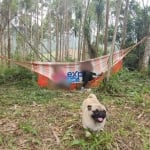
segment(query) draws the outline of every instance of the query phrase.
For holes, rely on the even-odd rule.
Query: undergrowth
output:
[[[0,71],[0,85],[7,84],[14,84],[20,87],[34,86],[36,85],[37,75],[29,70],[26,69],[18,66],[14,66],[16,67],[8,68],[1,68]]]
[[[43,149],[48,150],[48,149],[55,150],[104,150],[125,149],[148,150],[150,146],[149,143],[149,112],[150,100],[149,102],[150,94],[150,73],[145,74],[137,72],[131,72],[125,69],[116,74],[111,77],[109,82],[103,82],[99,87],[94,90],[92,90],[96,95],[108,109],[108,116],[105,128],[103,132],[97,134],[93,133],[91,137],[87,138],[85,135],[81,122],[80,113],[81,102],[87,97],[89,93],[80,93],[79,91],[71,92],[59,90],[51,90],[38,87],[36,81],[36,75],[25,69],[17,67],[17,68],[8,69],[0,71],[0,125],[0,149],[34,149],[39,150]]]
[[[123,70],[116,74],[112,75],[109,81],[104,80],[96,90],[97,92],[106,93],[111,95],[116,94],[131,94],[129,95],[135,94],[140,92],[141,94],[149,91],[150,89],[149,82],[147,81],[150,81],[150,74],[148,73],[141,73],[136,71],[132,72],[126,69],[123,69]],[[135,86],[137,88],[132,88]]]

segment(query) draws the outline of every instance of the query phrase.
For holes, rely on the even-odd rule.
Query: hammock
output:
[[[103,73],[103,75],[95,78],[95,79],[89,82],[88,86],[92,88],[93,87],[97,87],[104,78],[104,76],[108,69],[108,60],[110,55],[107,55],[96,58],[87,60],[88,61],[83,61],[71,63],[55,62],[22,62],[9,59],[3,56],[0,56],[0,58],[5,59],[14,63],[21,66],[31,70],[32,71],[38,74],[38,85],[42,87],[53,87],[53,84],[50,84],[54,82],[53,75],[54,69],[53,71],[54,66],[57,66],[61,68],[63,72],[66,76],[68,81],[71,83],[70,88],[71,89],[75,89],[81,86],[82,80],[82,74],[79,67],[84,66],[82,67],[90,65],[88,64],[90,63],[92,67],[92,72],[96,72],[94,73],[99,74]],[[115,73],[119,71],[122,67],[122,61],[125,56],[133,49],[138,45],[142,43],[146,38],[146,37],[134,45],[128,48],[114,52],[113,56],[113,60],[112,73]]]

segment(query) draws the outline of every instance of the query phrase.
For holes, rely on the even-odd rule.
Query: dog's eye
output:
[[[90,112],[92,108],[92,107],[93,106],[89,105],[87,107]]]
[[[106,113],[106,110],[103,110],[104,113]]]

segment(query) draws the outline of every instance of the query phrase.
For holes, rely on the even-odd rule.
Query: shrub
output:
[[[5,68],[0,70],[0,84],[4,84],[13,83],[15,82],[16,84],[20,85],[20,84],[24,86],[30,85],[34,85],[36,78],[37,78],[35,74],[29,70],[26,69],[21,67],[16,66],[16,67],[9,68]]]

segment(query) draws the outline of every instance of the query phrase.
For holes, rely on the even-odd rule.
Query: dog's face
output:
[[[93,120],[97,123],[102,123],[106,117],[106,112],[105,108],[103,108],[98,105],[88,105],[87,107],[89,114]]]
[[[84,100],[82,104],[82,122],[83,126],[85,129],[89,129],[93,131],[98,131],[103,130],[105,125],[107,113],[106,112],[106,108],[103,104],[102,105],[94,94],[90,94],[87,99]]]

